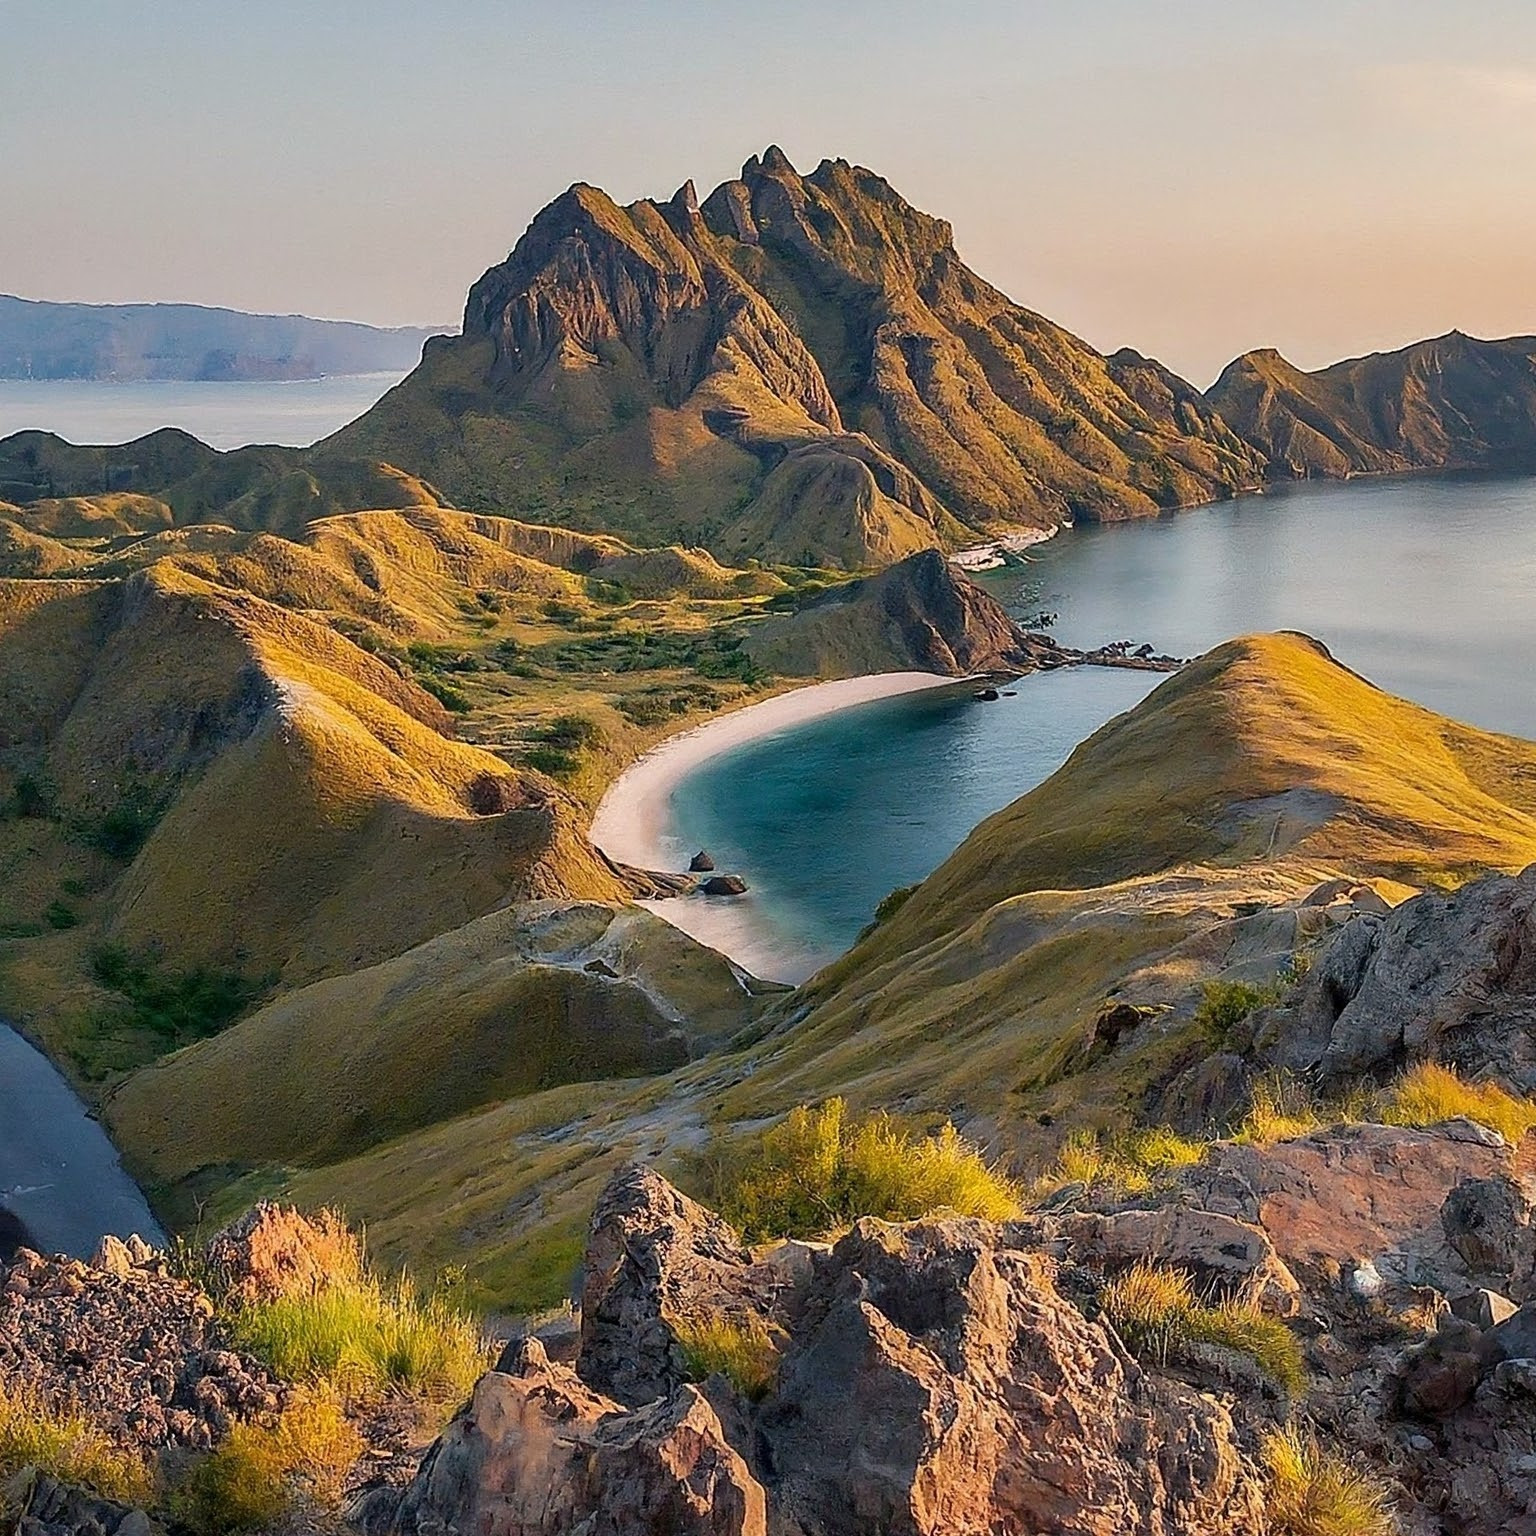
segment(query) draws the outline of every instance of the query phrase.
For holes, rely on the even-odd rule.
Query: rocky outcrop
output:
[[[1526,467],[1536,460],[1536,337],[1483,341],[1455,332],[1396,351],[1345,361],[1309,374],[1298,369],[1271,348],[1246,354],[1229,365],[1207,396],[1208,405],[1266,457],[1270,478],[1332,477],[1422,469]]]
[[[163,1528],[143,1511],[100,1498],[83,1489],[63,1483],[29,1465],[0,1489],[0,1518],[5,1519],[8,1536],[159,1536]]]
[[[1523,1093],[1536,1092],[1536,865],[1517,876],[1490,875],[1449,894],[1430,892],[1408,901],[1384,915],[1359,914],[1337,934],[1293,995],[1252,1019],[1253,1047],[1270,1064],[1313,1074],[1327,1088],[1347,1086],[1366,1076],[1382,1079],[1411,1063],[1437,1059],[1472,1077],[1492,1073]]]
[[[489,1372],[479,1383],[470,1402],[433,1446],[388,1528],[402,1536],[441,1536],[445,1532],[495,1532],[499,1536],[765,1536],[764,1493],[728,1442],[714,1409],[695,1386],[686,1385],[633,1411],[588,1389],[568,1367],[550,1363],[536,1344],[528,1345],[515,1374]]]
[[[1263,1529],[1261,1489],[1247,1433],[1228,1406],[1188,1383],[1140,1368],[1111,1331],[1068,1300],[1058,1283],[1058,1264],[1026,1229],[949,1219],[894,1226],[864,1220],[831,1248],[796,1243],[753,1257],[727,1225],[649,1170],[632,1166],[615,1177],[597,1206],[586,1262],[581,1347],[575,1370],[551,1364],[535,1340],[514,1347],[430,1454],[392,1522],[402,1536],[451,1531],[773,1532],[777,1536],[946,1536],[1006,1530],[1112,1536],[1257,1536]],[[680,1336],[710,1320],[756,1330],[779,1351],[773,1387],[760,1403],[734,1393],[724,1376],[694,1387]]]
[[[23,1250],[8,1268],[0,1269],[0,1379],[35,1391],[92,1418],[124,1442],[152,1450],[167,1446],[208,1448],[237,1420],[271,1413],[281,1406],[287,1389],[258,1362],[227,1347],[215,1328],[213,1303],[200,1290],[167,1274],[164,1258],[137,1244],[118,1244],[102,1253],[103,1268]]]

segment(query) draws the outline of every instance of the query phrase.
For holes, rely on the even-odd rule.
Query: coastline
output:
[[[867,675],[801,687],[713,719],[661,742],[629,766],[608,788],[598,806],[588,833],[589,841],[612,861],[648,869],[682,871],[694,850],[672,845],[667,836],[670,799],[677,785],[693,771],[725,751],[861,704],[913,693],[974,684],[974,680],[920,672],[899,672]],[[754,895],[750,892],[730,900],[691,894],[636,902],[761,980],[797,985],[816,970],[801,957],[786,956],[756,917]]]
[[[612,861],[647,869],[664,870],[677,858],[665,843],[668,801],[677,784],[690,773],[719,754],[771,734],[864,703],[921,691],[972,684],[975,680],[909,671],[873,674],[806,685],[716,717],[662,741],[631,764],[604,792],[589,827],[588,840]]]

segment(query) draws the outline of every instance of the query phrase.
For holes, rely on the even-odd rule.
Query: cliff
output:
[[[1344,361],[1310,374],[1299,370],[1271,348],[1246,354],[1229,365],[1208,395],[1211,406],[1266,457],[1271,478],[1341,477],[1353,474],[1438,469],[1527,469],[1536,463],[1536,337],[1483,341],[1454,332],[1397,351]]]

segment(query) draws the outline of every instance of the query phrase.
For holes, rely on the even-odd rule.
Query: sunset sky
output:
[[[1272,6],[1245,0],[945,0],[781,0],[772,6],[727,0],[540,0],[0,0],[0,291],[61,300],[172,299],[394,323],[457,321],[469,282],[507,251],[538,207],[579,178],[624,199],[668,195],[689,175],[705,191],[774,141],[803,169],[838,154],[877,169],[913,202],[952,221],[961,255],[996,285],[1107,349],[1134,344],[1206,385],[1235,352],[1273,344],[1307,367],[1458,327],[1483,336],[1535,331],[1536,6],[1528,0],[1291,0]]]

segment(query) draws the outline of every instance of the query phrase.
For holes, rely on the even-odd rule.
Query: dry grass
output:
[[[701,1382],[716,1374],[724,1375],[740,1393],[751,1401],[759,1401],[771,1390],[778,1368],[778,1350],[766,1327],[757,1321],[739,1322],[723,1317],[715,1317],[703,1323],[678,1327],[676,1333],[683,1351],[690,1379]]]
[[[1162,1176],[1198,1164],[1205,1156],[1206,1146],[1163,1126],[1103,1138],[1093,1130],[1077,1132],[1066,1138],[1055,1165],[1032,1184],[1030,1194],[1036,1200],[1073,1184],[1117,1194],[1144,1193],[1152,1188]]]
[[[1498,1132],[1514,1145],[1536,1126],[1536,1101],[1515,1096],[1492,1082],[1468,1082],[1448,1068],[1428,1062],[1413,1068],[1386,1091],[1378,1116],[1384,1123],[1425,1128],[1462,1117]]]
[[[1264,1146],[1300,1137],[1320,1128],[1326,1122],[1306,1088],[1287,1073],[1267,1073],[1255,1083],[1249,1109],[1237,1129],[1234,1139],[1241,1144]]]
[[[912,1220],[944,1209],[965,1216],[1004,1220],[1020,1211],[1020,1191],[949,1125],[933,1136],[918,1136],[883,1114],[859,1119],[850,1116],[841,1097],[814,1108],[801,1106],[751,1144],[731,1149],[718,1166],[718,1187],[709,1192],[714,1204],[753,1241],[783,1236],[810,1237],[843,1227],[866,1215],[891,1220]]]
[[[131,1505],[145,1505],[155,1496],[155,1479],[145,1459],[122,1449],[101,1429],[79,1414],[53,1407],[31,1391],[0,1386],[0,1485],[29,1465],[63,1482],[84,1486],[104,1498]]]
[[[1163,1365],[1191,1344],[1204,1342],[1249,1354],[1270,1379],[1291,1397],[1305,1388],[1305,1367],[1299,1343],[1282,1323],[1261,1313],[1256,1304],[1237,1302],[1208,1305],[1195,1295],[1190,1277],[1183,1271],[1140,1262],[1108,1284],[1102,1298],[1102,1311],[1135,1355]]]
[[[194,1466],[172,1497],[172,1510],[180,1522],[209,1535],[270,1529],[292,1513],[304,1510],[332,1513],[340,1507],[346,1475],[365,1447],[361,1438],[332,1399],[320,1396],[302,1399],[290,1406],[275,1424],[237,1423],[213,1453]]]
[[[1314,1439],[1291,1427],[1270,1432],[1263,1441],[1263,1459],[1269,1475],[1268,1511],[1272,1536],[1393,1536],[1397,1529],[1387,1491],[1374,1479],[1353,1469],[1339,1457],[1320,1448]]]

